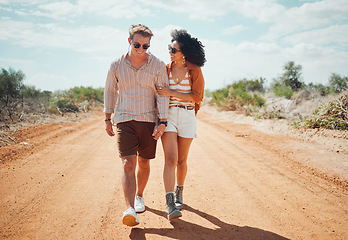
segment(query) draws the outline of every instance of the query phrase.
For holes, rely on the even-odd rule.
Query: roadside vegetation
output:
[[[298,104],[303,101],[312,101],[316,104],[315,110],[306,116],[302,114],[297,114],[293,124],[294,127],[313,128],[322,128],[342,130],[348,130],[348,76],[344,76],[334,73],[329,77],[327,85],[311,83],[305,84],[302,80],[302,66],[290,61],[284,65],[283,72],[280,77],[273,79],[269,87],[265,86],[266,79],[261,77],[258,79],[242,79],[221,89],[213,91],[206,90],[206,96],[210,99],[209,104],[216,105],[220,110],[237,111],[256,118],[269,119],[277,119],[286,118],[285,109],[274,104],[275,99],[281,99],[290,104]],[[319,101],[314,101],[318,98],[332,96],[333,99],[327,103],[323,103]]]
[[[255,118],[264,119],[275,119],[288,118],[285,108],[274,103],[277,101],[284,101],[288,104],[293,104],[295,109],[302,101],[311,101],[316,105],[312,112],[306,115],[302,113],[292,116],[293,126],[297,128],[322,128],[344,130],[348,130],[348,76],[341,76],[335,73],[331,74],[326,85],[313,83],[305,84],[302,80],[302,66],[290,61],[285,64],[283,68],[283,73],[277,78],[273,79],[270,85],[266,87],[266,79],[261,77],[254,79],[242,79],[223,88],[213,91],[206,90],[205,95],[209,102],[222,110],[229,111],[236,111]],[[30,115],[49,114],[58,114],[63,115],[67,113],[88,112],[91,108],[101,106],[103,101],[103,88],[95,89],[91,87],[75,87],[68,90],[51,92],[52,91],[42,91],[32,86],[28,86],[23,83],[25,75],[21,70],[17,71],[11,68],[7,70],[2,68],[0,74],[0,121],[4,123],[15,123],[23,120]],[[317,101],[317,99],[328,96],[331,97],[329,102],[325,102]]]
[[[50,91],[42,91],[32,86],[28,86],[23,83],[25,76],[23,72],[19,70],[17,71],[11,68],[7,70],[2,68],[0,74],[0,121],[13,123],[24,120],[28,115],[49,114],[58,114],[63,115],[70,112],[87,112],[93,107],[101,105],[103,98],[103,88],[95,89],[91,87],[75,87],[68,90],[52,92]]]

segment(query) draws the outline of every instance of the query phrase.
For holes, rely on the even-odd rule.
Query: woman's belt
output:
[[[194,106],[190,106],[180,105],[171,105],[170,108],[176,107],[181,108],[183,108],[187,110],[193,110],[196,108]]]

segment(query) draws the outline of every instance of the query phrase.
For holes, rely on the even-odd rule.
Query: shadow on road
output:
[[[190,211],[209,221],[218,227],[215,229],[207,228],[196,224],[179,219],[175,221],[171,222],[174,228],[147,228],[143,229],[137,228],[133,228],[129,237],[134,240],[142,240],[146,239],[146,234],[152,234],[166,237],[174,239],[220,239],[257,240],[284,240],[289,239],[276,234],[261,229],[245,226],[238,226],[223,222],[217,218],[192,207],[185,205],[184,210],[186,211]],[[165,212],[147,207],[147,210],[162,217],[166,218],[166,212]]]

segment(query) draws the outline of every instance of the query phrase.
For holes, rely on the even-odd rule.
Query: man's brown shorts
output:
[[[153,139],[152,134],[156,123],[136,121],[132,120],[133,121],[122,122],[117,124],[117,140],[119,152],[120,156],[138,155],[145,159],[151,159],[155,158],[156,149],[157,141]]]

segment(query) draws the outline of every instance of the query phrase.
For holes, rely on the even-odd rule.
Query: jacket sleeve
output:
[[[203,100],[204,94],[204,78],[200,67],[197,66],[191,70],[192,90],[192,96],[196,104],[200,104]]]

